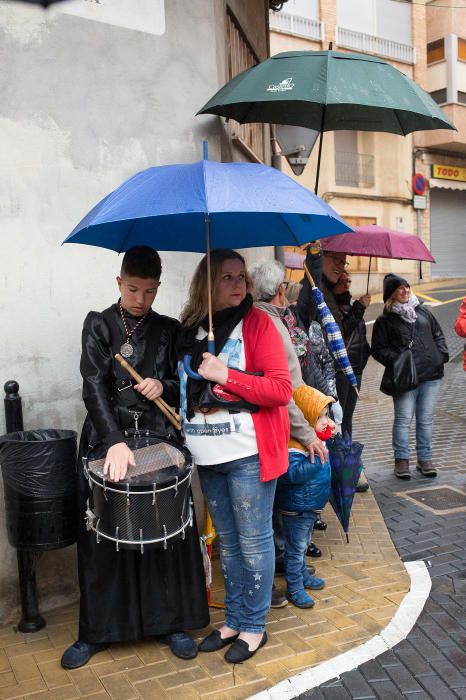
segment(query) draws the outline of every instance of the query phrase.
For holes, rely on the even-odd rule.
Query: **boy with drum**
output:
[[[65,669],[77,668],[87,663],[92,655],[106,648],[110,643],[137,640],[152,636],[169,645],[172,652],[182,659],[196,657],[197,648],[193,640],[183,630],[201,628],[209,623],[204,573],[195,518],[192,527],[187,528],[184,539],[168,542],[167,548],[123,549],[104,539],[97,543],[94,531],[86,529],[84,518],[90,490],[82,468],[83,460],[97,443],[104,443],[107,448],[104,471],[110,481],[119,482],[134,463],[134,455],[125,442],[123,431],[133,427],[157,432],[162,437],[176,432],[152,400],[161,397],[171,406],[179,406],[179,385],[174,347],[178,324],[174,319],[154,313],[151,308],[160,285],[161,261],[157,252],[150,247],[133,247],[125,254],[118,282],[120,300],[101,313],[91,311],[83,322],[81,372],[83,379],[83,398],[88,412],[82,432],[79,453],[78,497],[79,502],[78,551],[80,598],[79,639],[64,652],[61,663]],[[144,379],[135,386],[113,357],[118,351]]]

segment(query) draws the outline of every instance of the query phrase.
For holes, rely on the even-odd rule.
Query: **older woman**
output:
[[[410,479],[409,454],[409,434],[414,413],[416,417],[416,436],[417,468],[424,477],[435,477],[437,472],[432,463],[432,432],[437,398],[440,387],[440,381],[444,373],[444,365],[450,358],[443,333],[435,317],[417,298],[406,279],[393,274],[387,274],[383,282],[383,298],[385,305],[382,315],[378,317],[374,326],[371,353],[376,360],[388,368],[393,368],[395,361],[405,349],[411,348],[417,376],[417,387],[410,390],[404,389],[401,384],[397,387],[395,378],[392,392],[394,407],[393,436],[392,440],[395,462],[395,475],[401,479]]]
[[[182,371],[182,410],[186,443],[198,466],[201,485],[220,543],[220,553],[225,589],[226,620],[224,625],[207,636],[199,646],[201,652],[217,651],[231,644],[225,655],[227,662],[238,663],[250,658],[266,643],[265,620],[270,607],[274,568],[272,512],[277,477],[287,470],[289,423],[286,407],[291,397],[292,387],[282,341],[268,315],[253,307],[245,261],[239,253],[228,249],[218,249],[211,252],[211,270],[213,317],[216,339],[214,356],[207,351],[207,262],[205,257],[196,269],[190,288],[190,297],[181,315],[182,329],[178,344],[179,354],[191,353],[193,366],[205,381],[188,380]],[[206,412],[198,410],[207,381],[215,383],[244,400],[246,407],[242,410],[215,409]],[[247,410],[247,402],[260,408],[254,414]]]

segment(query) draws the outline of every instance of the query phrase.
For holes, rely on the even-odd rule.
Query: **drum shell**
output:
[[[125,442],[134,452],[136,464],[143,471],[136,470],[131,477],[119,482],[114,482],[105,478],[102,471],[103,463],[107,448],[103,443],[96,445],[83,461],[84,471],[88,481],[89,492],[88,509],[86,515],[88,528],[93,530],[98,542],[106,541],[118,549],[139,549],[142,553],[145,547],[164,547],[180,538],[184,538],[184,530],[192,525],[191,479],[193,468],[193,462],[190,453],[183,445],[151,431],[138,432],[130,430],[125,432]],[[153,455],[155,472],[143,467],[151,467],[151,455],[139,453],[140,448],[157,448],[157,444],[174,451],[171,462],[157,466],[157,453]],[[162,462],[168,458],[161,451]]]
[[[103,538],[108,537],[118,541],[118,547],[124,549],[140,549],[142,541],[144,547],[156,547],[164,546],[166,535],[170,535],[166,542],[171,543],[183,536],[182,530],[176,535],[169,534],[182,529],[183,523],[187,525],[191,514],[190,481],[192,467],[188,466],[177,487],[174,479],[164,484],[161,488],[155,491],[131,490],[128,495],[126,487],[119,489],[117,484],[106,482],[96,475],[92,474],[91,488],[92,496],[90,503],[94,516],[96,528]],[[114,524],[118,522],[118,533]],[[150,540],[160,540],[157,542],[150,542]]]

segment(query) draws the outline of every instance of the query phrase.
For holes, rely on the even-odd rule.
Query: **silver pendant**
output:
[[[126,342],[121,345],[120,349],[120,353],[122,357],[126,359],[132,356],[134,352],[132,345],[128,342]]]

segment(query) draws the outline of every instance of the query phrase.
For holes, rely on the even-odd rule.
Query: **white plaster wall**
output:
[[[60,243],[94,204],[133,173],[148,166],[199,160],[202,156],[202,139],[208,136],[210,157],[220,160],[220,135],[217,118],[193,116],[226,79],[219,66],[216,33],[224,30],[216,26],[214,0],[170,0],[165,3],[165,32],[157,35],[12,2],[0,3],[0,233],[1,237],[0,296],[0,384],[11,378],[20,382],[25,428],[64,427],[79,431],[84,417],[79,370],[81,326],[88,309],[103,309],[118,298],[115,280],[121,261],[117,254],[98,248]],[[76,595],[74,550],[46,553],[38,567],[43,609]],[[164,271],[155,309],[176,317],[186,296],[189,280],[199,255],[162,253]],[[2,511],[0,517],[0,622],[17,616],[18,601],[15,553],[7,544]],[[4,414],[0,409],[0,434],[5,433]],[[0,493],[0,508],[3,512],[3,497]]]

